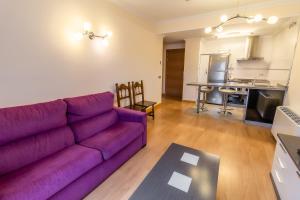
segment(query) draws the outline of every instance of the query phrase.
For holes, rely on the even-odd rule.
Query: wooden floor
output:
[[[124,200],[128,199],[168,147],[173,142],[215,154],[220,156],[220,170],[219,175],[217,199],[222,200],[271,200],[276,199],[269,174],[271,168],[275,144],[269,129],[245,124],[241,121],[236,119],[230,119],[210,114],[202,114],[198,115],[194,113],[194,103],[182,102],[168,99],[164,99],[160,107],[157,109],[155,121],[148,117],[148,143],[147,147],[140,151],[90,194],[86,199],[101,200]]]

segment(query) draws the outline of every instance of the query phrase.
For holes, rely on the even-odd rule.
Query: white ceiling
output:
[[[235,8],[239,6],[245,6],[258,3],[270,2],[270,0],[108,0],[132,12],[137,15],[145,18],[153,22],[157,22],[163,20],[194,15],[202,14],[220,10]]]
[[[244,32],[251,33],[252,36],[263,35],[270,35],[280,30],[284,27],[289,25],[291,23],[297,19],[294,18],[281,18],[278,23],[274,25],[270,25],[264,22],[252,24],[249,24],[245,22],[243,23],[232,23],[224,26],[224,30],[222,33],[230,37],[231,33],[233,35],[237,35],[242,34],[239,32]],[[167,43],[174,43],[182,41],[187,38],[202,37],[217,37],[213,34],[205,34],[203,29],[197,29],[193,30],[190,30],[171,33],[164,34],[164,42]]]

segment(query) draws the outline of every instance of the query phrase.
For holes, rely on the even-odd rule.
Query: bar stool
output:
[[[201,99],[199,102],[201,105],[198,106],[200,106],[199,109],[203,112],[208,111],[208,110],[205,106],[206,103],[207,105],[207,94],[213,91],[214,89],[214,87],[210,86],[204,86],[206,87],[202,87],[201,86],[200,91],[203,95],[202,101]]]
[[[236,90],[224,87],[219,87],[219,92],[222,94],[223,98],[223,108],[219,108],[222,109],[218,112],[223,114],[226,115],[232,115],[232,113],[228,111],[230,110],[234,110],[230,108],[227,108],[228,96],[236,93]]]

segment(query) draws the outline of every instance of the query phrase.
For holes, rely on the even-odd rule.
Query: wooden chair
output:
[[[144,91],[143,82],[141,79],[141,82],[132,82],[133,101],[133,105],[140,107],[141,107],[146,110],[146,109],[151,107],[152,108],[150,112],[148,114],[150,117],[151,115],[154,121],[155,115],[154,106],[156,103],[157,102],[147,101],[144,98]],[[141,96],[142,101],[137,101],[137,97],[140,96]]]
[[[120,84],[120,86],[117,82],[115,85],[116,85],[116,91],[117,101],[118,107],[121,107],[121,101],[126,101],[130,104],[123,107],[135,110],[142,111],[144,110],[140,107],[133,105],[132,101],[132,97],[131,90],[130,82],[128,82],[128,85],[124,84]]]

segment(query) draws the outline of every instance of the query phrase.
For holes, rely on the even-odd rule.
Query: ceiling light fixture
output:
[[[222,32],[223,31],[223,27],[221,26],[219,26],[216,28],[217,32]]]
[[[207,27],[206,29],[205,27],[205,33],[207,33],[207,34],[211,32],[212,32],[212,28],[211,27]]]
[[[270,24],[276,24],[278,21],[278,17],[276,16],[272,16],[268,18],[267,23]]]
[[[255,23],[256,22],[258,22],[262,21],[263,17],[261,14],[257,14],[254,18]]]
[[[222,15],[220,18],[221,22],[223,22],[223,23],[227,21],[228,20],[228,16],[226,15]]]
[[[272,16],[268,18],[263,17],[261,14],[258,14],[254,16],[245,16],[237,14],[238,15],[236,15],[232,17],[228,18],[227,15],[223,15],[220,17],[221,23],[216,26],[212,27],[209,27],[205,28],[204,32],[207,34],[208,34],[214,31],[212,30],[216,30],[218,32],[222,32],[224,28],[223,29],[223,25],[224,25],[230,21],[237,19],[243,19],[247,21],[247,23],[251,24],[254,23],[258,23],[262,21],[266,22],[269,24],[276,24],[278,21],[278,17],[276,16]]]

